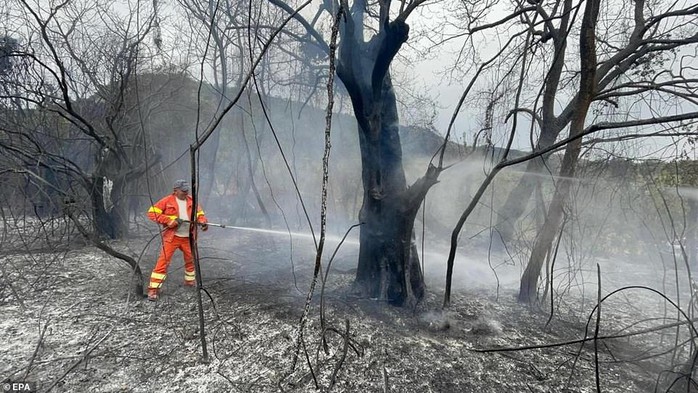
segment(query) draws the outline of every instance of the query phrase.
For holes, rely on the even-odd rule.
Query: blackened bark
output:
[[[416,301],[422,298],[424,291],[423,279],[413,235],[414,215],[406,214],[410,209],[405,198],[407,188],[402,161],[402,153],[399,135],[396,103],[390,80],[386,78],[383,90],[380,128],[373,139],[366,135],[370,133],[360,129],[360,144],[362,160],[363,203],[359,217],[363,224],[360,231],[360,251],[355,285],[368,296],[388,301],[393,304],[402,305],[413,294]],[[410,285],[405,274],[409,275]]]
[[[127,199],[124,194],[126,179],[115,179],[113,183],[113,187],[111,191],[111,200],[113,204],[111,210],[108,212],[115,238],[123,238],[129,234],[128,205]]]
[[[407,39],[409,28],[403,21],[395,21],[386,25],[370,42],[364,42],[361,34],[356,34],[355,27],[363,26],[362,21],[348,18],[343,30],[337,72],[350,95],[357,120],[362,164],[363,201],[359,216],[361,221],[359,258],[354,288],[359,294],[386,301],[399,306],[416,304],[424,295],[425,287],[414,238],[413,229],[416,213],[428,189],[435,183],[440,171],[431,166],[426,175],[411,187],[407,187],[403,165],[396,100],[390,77],[389,68],[392,59]]]

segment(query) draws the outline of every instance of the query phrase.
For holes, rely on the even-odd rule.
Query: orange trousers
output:
[[[167,270],[171,262],[174,252],[178,249],[182,250],[185,266],[184,281],[191,284],[195,279],[195,270],[192,253],[188,237],[173,236],[172,241],[163,241],[163,246],[159,257],[151,274],[149,288],[160,288],[165,280],[167,275]]]

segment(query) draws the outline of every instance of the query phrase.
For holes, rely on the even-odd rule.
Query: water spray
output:
[[[206,225],[226,229],[232,229],[246,231],[263,233],[268,234],[285,235],[297,237],[308,238],[312,239],[314,235],[307,233],[293,232],[277,230],[266,229],[249,227],[245,227],[228,225],[217,223],[212,223],[208,222]],[[341,237],[329,235],[326,235],[326,239],[329,240],[338,241],[343,240]],[[189,220],[179,220],[179,222],[184,223],[193,223]],[[355,244],[359,243],[355,241],[344,241],[344,243]],[[204,225],[204,224],[197,222],[196,224],[200,225]]]
[[[245,227],[240,227],[232,225],[219,224],[212,222],[203,223],[201,222],[196,222],[197,225],[201,226],[206,225],[212,227],[228,229],[236,229],[244,231],[260,232],[273,233],[289,233],[287,232],[275,231],[268,229],[255,228]],[[190,224],[193,223],[189,220],[178,219],[177,222]],[[302,233],[298,235],[303,235]]]

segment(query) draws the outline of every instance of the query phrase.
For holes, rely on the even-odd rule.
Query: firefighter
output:
[[[193,202],[192,198],[189,194],[189,186],[186,180],[175,180],[173,187],[173,193],[163,198],[149,208],[147,214],[149,219],[163,226],[162,235],[162,249],[156,264],[151,274],[148,290],[148,299],[155,302],[158,298],[160,289],[166,278],[168,266],[170,265],[173,254],[178,248],[182,251],[185,263],[184,286],[195,287],[195,271],[189,239],[190,233],[195,235],[195,231],[190,232],[190,220]],[[196,215],[196,221],[204,232],[208,229],[207,220],[202,209],[198,205]]]

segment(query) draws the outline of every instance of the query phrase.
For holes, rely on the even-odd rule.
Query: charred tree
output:
[[[695,23],[696,6],[688,4],[664,4],[660,7],[654,7],[644,0],[638,0],[626,11],[610,10],[627,21],[629,28],[620,35],[611,27],[605,25],[597,31],[599,58],[593,82],[596,93],[592,101],[603,102],[617,110],[625,105],[624,98],[630,96],[636,97],[657,94],[684,102],[695,99],[694,87],[684,88],[686,79],[680,76],[681,72],[664,73],[672,54],[698,43],[698,35],[693,31],[680,29],[683,23]],[[536,45],[542,49],[540,53],[550,53],[552,61],[540,85],[540,92],[535,104],[515,110],[527,113],[533,117],[534,125],[540,132],[532,143],[533,152],[542,151],[559,139],[560,133],[569,126],[578,108],[584,105],[576,92],[566,91],[568,68],[566,64],[568,45],[574,27],[575,3],[565,0],[559,0],[546,5],[537,2],[532,15],[525,9],[519,10],[529,15],[523,19],[525,28],[533,30],[541,38]],[[547,155],[528,163],[526,171],[508,197],[502,208],[496,226],[504,241],[512,240],[516,222],[522,217],[535,188],[535,178],[537,174],[546,174]],[[545,45],[552,45],[549,51]],[[566,103],[564,97],[571,97]]]
[[[426,193],[436,182],[440,170],[431,166],[426,174],[411,187],[407,186],[403,167],[396,99],[390,76],[390,64],[402,45],[408,39],[409,27],[401,17],[389,22],[386,9],[380,22],[380,30],[368,42],[363,39],[363,15],[365,3],[358,1],[354,6],[342,25],[337,73],[349,93],[357,121],[362,164],[363,201],[359,216],[361,222],[359,259],[354,288],[359,294],[387,301],[395,305],[407,305],[417,303],[423,296],[426,289],[419,261],[413,231],[415,216]]]
[[[520,302],[531,303],[536,302],[538,278],[546,256],[560,227],[563,216],[563,209],[568,197],[582,145],[582,137],[572,140],[567,144],[560,171],[560,177],[544,223],[534,243],[530,258],[521,280],[518,298]],[[582,135],[586,117],[595,94],[595,77],[597,62],[595,32],[599,9],[600,0],[590,0],[586,4],[580,32],[580,78],[577,105],[575,109],[570,128],[570,137]]]
[[[323,2],[311,24],[299,15],[295,17],[321,50],[329,53],[329,47],[314,25],[322,11],[335,16],[337,6],[341,7],[344,16],[340,24],[337,65],[337,74],[350,97],[357,124],[361,157],[362,202],[359,214],[361,224],[359,260],[354,285],[355,292],[361,295],[386,301],[394,305],[414,305],[424,296],[425,286],[414,239],[413,227],[416,215],[427,192],[435,184],[443,168],[430,165],[423,176],[411,186],[407,185],[403,165],[402,148],[399,135],[399,121],[396,97],[390,74],[390,65],[409,35],[409,27],[406,21],[411,12],[426,1],[420,0],[400,4],[397,16],[391,21],[391,1],[370,3],[365,0],[356,0],[349,5],[349,1]],[[370,29],[370,38],[365,41],[368,14],[374,19],[376,29]],[[286,3],[279,0],[268,0],[273,4],[291,14],[292,10]]]
[[[22,11],[13,22],[28,27],[17,32],[27,42],[21,46],[13,45],[10,54],[17,64],[11,75],[4,71],[2,76],[11,76],[1,96],[32,109],[15,111],[26,118],[9,125],[10,131],[22,141],[21,146],[8,146],[3,149],[25,164],[26,170],[38,176],[47,196],[70,184],[71,198],[85,202],[84,210],[92,221],[92,226],[99,238],[116,238],[128,234],[128,198],[123,191],[141,177],[157,157],[143,155],[143,127],[135,80],[141,56],[141,45],[153,26],[153,20],[148,18],[145,24],[95,38],[96,31],[84,23],[89,19],[108,20],[108,11],[96,6],[70,4],[52,9],[51,16],[45,16],[32,4],[21,2]],[[64,20],[71,20],[73,29],[64,29]],[[32,167],[42,167],[35,172]]]
[[[551,146],[556,140],[560,132],[567,122],[563,116],[556,117],[555,110],[557,99],[557,93],[564,68],[567,43],[566,33],[570,22],[572,2],[564,1],[564,9],[561,13],[560,26],[555,29],[548,21],[547,25],[548,35],[552,40],[554,50],[553,61],[546,77],[546,82],[543,88],[541,114],[540,118],[536,118],[541,133],[533,152],[541,151]],[[503,242],[512,240],[516,223],[523,215],[527,205],[538,183],[536,174],[543,174],[550,154],[545,154],[540,157],[530,160],[527,164],[525,172],[514,188],[509,194],[502,208],[496,225],[497,231]],[[569,118],[570,110],[563,114]]]

